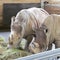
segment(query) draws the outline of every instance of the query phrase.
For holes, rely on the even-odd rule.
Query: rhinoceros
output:
[[[42,52],[47,50],[50,50],[52,46],[52,43],[54,43],[55,44],[55,48],[60,48],[60,15],[57,15],[57,14],[52,14],[50,15],[45,20],[42,25],[40,26],[41,27],[45,29],[42,29],[42,31],[41,31],[41,28],[40,29],[39,31],[36,30],[35,32],[38,32],[38,34],[37,33],[35,34],[37,36],[35,38],[33,41],[31,41],[31,43],[30,43],[29,48],[32,53],[39,53],[39,52]],[[46,27],[44,28],[44,26]],[[44,25],[44,26],[41,26]],[[44,38],[44,37],[46,37]],[[45,43],[43,44],[43,43]],[[45,31],[45,32],[44,32]],[[43,32],[43,33],[42,32]],[[37,37],[38,36],[38,37]],[[42,40],[41,40],[42,39]],[[44,39],[45,39],[45,40]],[[45,44],[45,45],[44,44]],[[44,45],[44,46],[43,45]],[[42,47],[42,48],[41,48]]]
[[[17,13],[16,18],[14,15],[11,19],[11,32],[9,38],[9,45],[13,46],[15,48],[18,44],[21,39],[22,37],[23,39],[23,37],[27,39],[29,43],[32,39],[32,37],[31,36],[27,38],[28,35],[33,33],[34,32],[34,28],[38,27],[37,26],[37,23],[40,27],[41,25],[44,21],[49,15],[49,13],[43,9],[42,8],[32,7],[33,8],[23,9],[21,10]]]
[[[32,40],[29,45],[29,51],[32,53],[37,53],[41,52],[46,51],[48,46],[47,43],[47,38],[46,34],[47,30],[45,28],[47,27],[44,25],[40,26],[42,27],[38,27],[33,30],[35,30],[33,34],[32,33],[33,37]]]

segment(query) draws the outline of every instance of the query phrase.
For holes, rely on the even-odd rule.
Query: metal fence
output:
[[[39,53],[31,55],[24,57],[22,57],[14,60],[60,60],[59,58],[60,56],[60,48],[52,50]]]

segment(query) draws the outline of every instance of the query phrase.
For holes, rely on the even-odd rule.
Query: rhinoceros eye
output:
[[[44,30],[45,33],[49,32],[48,31],[48,29],[46,25],[42,24],[43,25],[39,28],[43,30]]]
[[[44,32],[47,33],[48,31],[48,29],[44,29]]]
[[[48,29],[46,29],[46,34],[48,31]]]

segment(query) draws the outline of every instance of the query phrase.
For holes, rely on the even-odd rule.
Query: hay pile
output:
[[[7,43],[4,42],[4,38],[2,37],[0,37],[0,60],[11,60],[16,59],[20,57],[24,57],[25,56],[30,55],[32,54],[28,52],[23,50],[15,49],[7,49]]]

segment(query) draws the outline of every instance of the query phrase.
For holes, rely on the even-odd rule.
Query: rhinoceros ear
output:
[[[11,19],[11,24],[13,24],[15,20],[15,16],[12,16]]]

